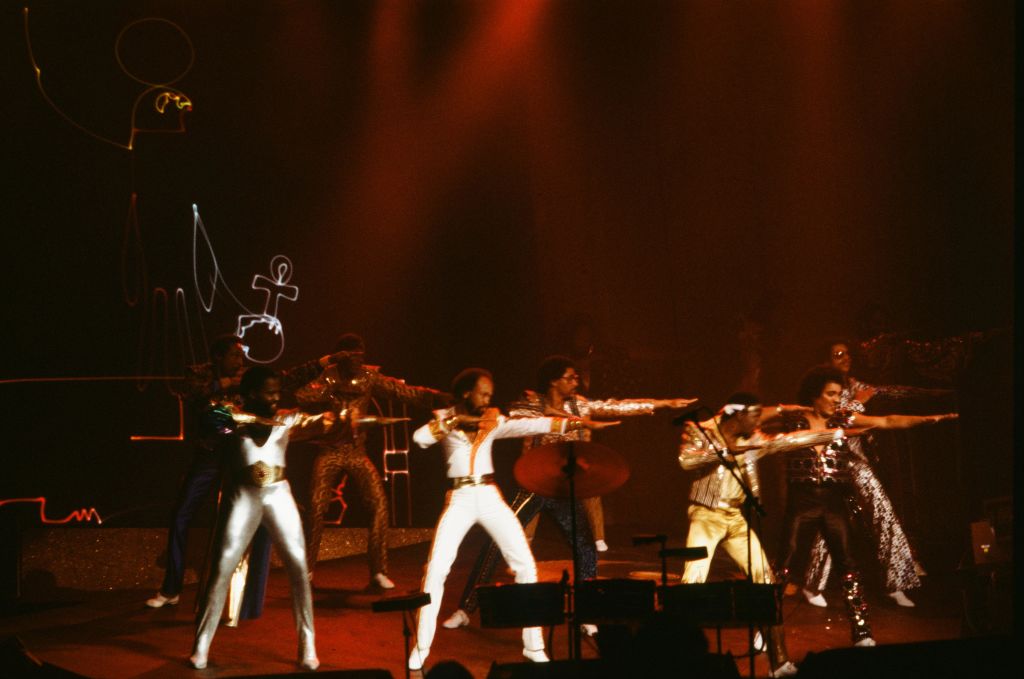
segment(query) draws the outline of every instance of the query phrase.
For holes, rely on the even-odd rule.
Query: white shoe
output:
[[[607,543],[603,540],[595,540],[595,547],[597,552],[608,552],[608,547]]]
[[[208,654],[206,653],[194,652],[189,659],[190,666],[195,669],[199,670],[206,669],[208,662]]]
[[[827,607],[827,602],[821,592],[815,593],[805,588],[801,590],[808,603],[817,607]]]
[[[865,638],[860,640],[853,644],[856,647],[874,647],[877,645],[874,639],[870,637]]]
[[[773,678],[794,676],[797,674],[798,670],[795,664],[790,661],[788,661],[779,667],[769,672],[769,677]]]
[[[915,607],[915,603],[907,597],[903,591],[898,590],[887,595],[894,600],[900,607]]]
[[[411,670],[421,670],[430,651],[430,648],[424,649],[416,646],[411,653],[408,662],[408,668]]]
[[[764,639],[762,633],[759,631],[755,633],[753,641],[753,649],[756,653],[760,653],[765,651],[765,646]],[[787,676],[785,675],[778,675],[781,676]]]
[[[320,665],[320,661],[315,654],[302,657],[299,662],[299,666],[303,669],[309,671],[316,671]]]
[[[581,630],[586,636],[591,637],[595,636],[599,631],[597,626],[593,624],[581,624]]]
[[[549,662],[549,658],[546,654],[544,649],[535,650],[523,649],[523,655],[532,662],[541,663]]]
[[[176,595],[172,597],[165,597],[162,593],[158,592],[155,596],[149,599],[145,603],[146,606],[152,608],[160,608],[166,605],[170,606],[177,605],[179,602],[180,597]]]
[[[455,629],[469,625],[470,619],[467,613],[461,609],[457,609],[452,615],[442,622],[442,626],[448,629]]]
[[[373,575],[371,579],[371,584],[382,589],[391,589],[395,588],[395,583],[385,574],[380,572]]]

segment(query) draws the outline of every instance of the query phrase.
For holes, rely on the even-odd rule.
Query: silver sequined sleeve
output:
[[[620,400],[609,400],[589,401],[585,402],[590,415],[595,417],[602,418],[627,417],[641,415],[652,415],[655,411],[655,406],[653,400],[641,399],[624,399]]]

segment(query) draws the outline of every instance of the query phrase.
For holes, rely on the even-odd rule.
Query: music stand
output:
[[[410,620],[412,616],[412,612],[430,603],[430,594],[423,592],[419,592],[409,595],[385,597],[371,603],[371,611],[375,613],[402,611],[402,630],[404,645],[404,654],[401,662],[405,668],[406,679],[410,678],[410,672],[407,660],[410,654],[410,641],[412,634]]]

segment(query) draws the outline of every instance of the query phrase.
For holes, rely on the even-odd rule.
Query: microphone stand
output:
[[[576,620],[574,594],[579,582],[579,561],[576,547],[577,543],[577,515],[576,508],[575,475],[577,468],[577,462],[573,439],[566,440],[567,460],[562,470],[568,478],[571,525],[572,560],[573,576],[572,584],[569,590],[567,609],[567,616],[569,623],[568,637],[569,645],[569,659],[578,661],[581,657],[581,638]]]
[[[746,523],[747,543],[747,566],[746,573],[748,604],[748,616],[752,616],[753,609],[749,600],[753,592],[751,525],[751,521],[755,511],[759,518],[767,515],[758,498],[753,494],[749,486],[738,472],[734,454],[732,461],[727,457],[727,453],[708,433],[695,418],[693,421],[694,425],[740,487],[744,495],[742,511]],[[754,622],[752,617],[748,618],[749,675],[752,679],[755,675],[754,631]],[[724,438],[716,420],[712,420],[719,437]]]

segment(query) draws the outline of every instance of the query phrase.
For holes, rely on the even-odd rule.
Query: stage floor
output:
[[[152,611],[142,604],[152,591],[122,590],[103,592],[59,590],[45,601],[32,601],[31,591],[25,591],[22,601],[0,619],[0,638],[15,634],[37,658],[88,677],[220,677],[298,672],[294,663],[296,644],[287,579],[281,568],[272,570],[262,619],[242,622],[237,628],[220,627],[212,647],[208,669],[195,672],[186,665],[193,634],[195,585],[185,588],[180,605]],[[370,606],[381,594],[363,589],[368,580],[365,557],[358,555],[320,563],[315,584],[315,618],[321,671],[374,668],[388,669],[396,679],[405,675],[401,614],[371,612]],[[916,608],[900,608],[881,592],[868,592],[873,630],[879,645],[959,638],[962,634],[962,603],[956,575],[935,571],[920,590],[911,593]],[[492,663],[522,662],[520,631],[512,629],[481,629],[476,615],[470,627],[451,631],[439,626],[427,668],[441,659],[457,659],[479,679],[486,677]],[[800,596],[786,598],[784,604],[788,650],[798,664],[809,652],[849,646],[849,632],[838,591],[829,591],[829,608],[813,608]],[[629,530],[612,526],[609,551],[601,555],[600,577],[654,577],[660,570],[656,546],[632,547]],[[429,545],[424,543],[391,550],[391,575],[400,591],[417,591]],[[570,565],[566,549],[557,536],[541,530],[534,548],[542,580],[557,581]],[[452,612],[481,537],[472,532],[449,578],[441,619]],[[722,630],[723,650],[741,655],[746,646],[746,629]],[[567,657],[565,626],[557,629],[549,653],[555,660]],[[583,639],[583,657],[598,657],[595,642]],[[756,658],[756,676],[766,676],[767,664],[763,654]],[[741,676],[748,676],[748,660],[737,660]],[[706,632],[714,651],[717,637],[713,629]],[[669,569],[678,573],[678,559]]]

